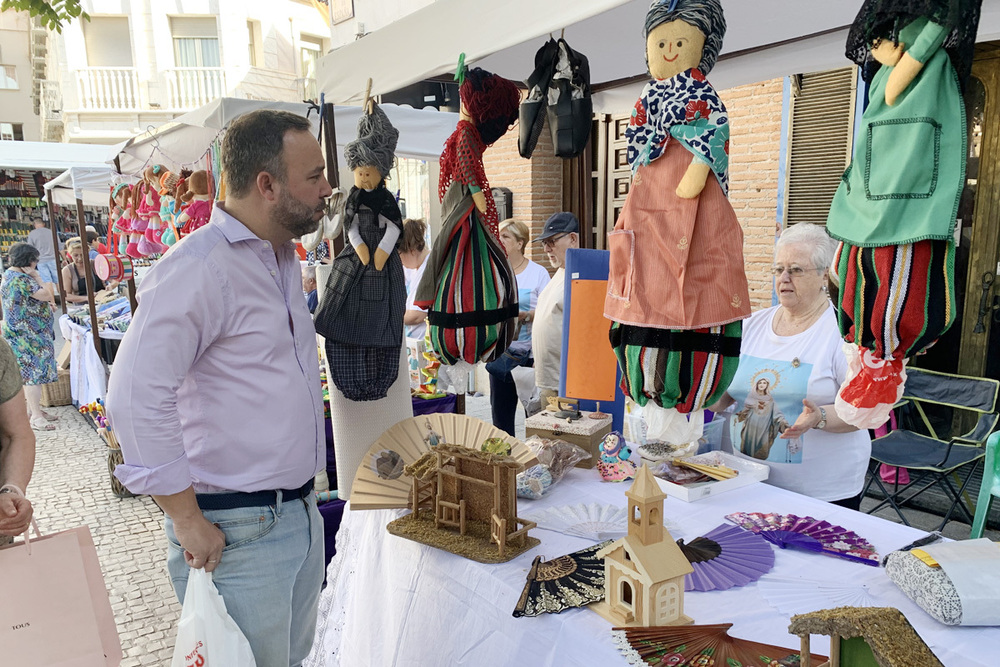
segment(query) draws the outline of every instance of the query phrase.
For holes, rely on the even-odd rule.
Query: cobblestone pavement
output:
[[[35,506],[38,523],[43,534],[88,524],[93,533],[124,652],[122,667],[137,667],[141,665],[169,665],[180,611],[166,571],[161,510],[147,497],[119,499],[111,492],[106,446],[87,421],[71,407],[49,409],[60,416],[55,432],[37,432],[37,461],[28,494]],[[467,413],[490,422],[489,398],[480,396],[467,398]],[[944,532],[955,540],[968,538],[968,525],[952,521]],[[930,515],[907,513],[914,518],[914,526],[926,529],[941,519]],[[524,436],[523,413],[518,410],[517,435]],[[1000,532],[987,530],[987,537],[1000,541]],[[890,520],[899,520],[884,510],[878,515]],[[866,498],[865,505],[870,506],[876,501]]]
[[[71,407],[47,409],[61,417],[54,432],[36,432],[37,452],[34,474],[27,492],[34,505],[37,522],[43,535],[82,525],[91,527],[125,656],[121,667],[136,667],[142,665],[170,665],[180,608],[167,574],[161,510],[147,497],[118,499],[111,490],[107,461],[107,447],[87,421]]]

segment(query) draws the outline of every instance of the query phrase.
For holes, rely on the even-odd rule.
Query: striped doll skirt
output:
[[[669,330],[630,326],[613,322],[610,333],[611,343],[622,371],[621,386],[624,393],[643,407],[650,401],[663,408],[673,408],[682,413],[695,412],[718,401],[729,387],[739,363],[742,329],[742,319],[724,325],[704,329],[682,330]]]
[[[840,286],[838,320],[848,359],[848,375],[839,392],[836,403],[839,417],[860,428],[876,428],[886,421],[892,406],[901,398],[905,377],[904,360],[929,348],[952,324],[956,316],[954,273],[955,247],[951,241],[927,240],[910,244],[880,247],[859,247],[841,243],[836,251],[834,262]]]

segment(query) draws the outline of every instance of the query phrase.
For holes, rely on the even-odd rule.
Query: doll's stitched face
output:
[[[362,189],[369,190],[373,190],[377,188],[382,179],[379,171],[375,166],[365,165],[354,169],[355,186]]]
[[[657,80],[668,79],[692,68],[697,68],[701,61],[705,40],[704,34],[694,26],[681,20],[676,20],[659,25],[650,32],[647,38],[647,57],[650,74]]]

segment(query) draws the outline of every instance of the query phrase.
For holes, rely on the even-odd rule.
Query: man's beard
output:
[[[314,232],[318,228],[320,221],[315,219],[317,210],[312,208],[298,200],[294,199],[287,191],[283,190],[275,208],[272,212],[271,217],[272,222],[292,233],[295,238]]]

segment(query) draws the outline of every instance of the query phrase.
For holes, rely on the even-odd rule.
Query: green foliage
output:
[[[44,27],[60,32],[63,26],[78,18],[90,21],[89,15],[84,12],[81,5],[81,0],[53,0],[49,2],[42,0],[0,0],[0,10],[26,11],[33,17],[38,17]]]

